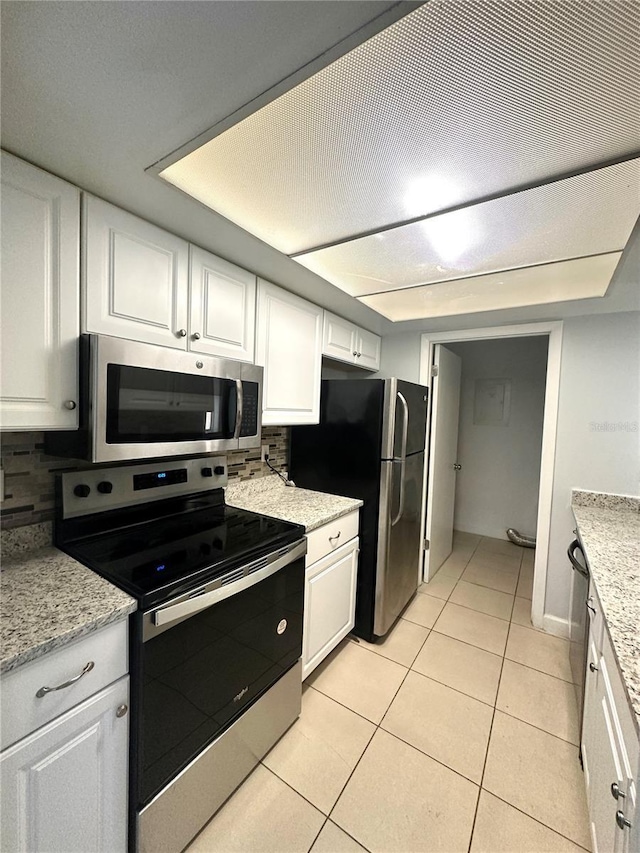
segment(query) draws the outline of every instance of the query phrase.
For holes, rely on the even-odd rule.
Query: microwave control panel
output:
[[[243,405],[241,422],[240,437],[245,437],[256,436],[258,433],[258,410],[259,388],[258,383],[245,381],[243,379],[242,386],[242,401]]]
[[[132,464],[124,466],[95,468],[83,471],[68,472],[59,476],[64,519],[105,510],[117,509],[164,498],[207,491],[226,486],[228,481],[226,456],[207,456],[194,459],[160,460],[154,463]]]

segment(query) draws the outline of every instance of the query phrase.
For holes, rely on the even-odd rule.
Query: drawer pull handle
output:
[[[45,686],[40,688],[35,694],[37,698],[43,698],[47,693],[60,690],[68,687],[79,681],[82,677],[93,669],[95,665],[94,661],[89,661],[85,666],[81,673],[56,687],[51,687]]]
[[[332,542],[335,540],[339,539],[341,535],[341,531],[338,531],[338,532],[335,536],[329,537],[329,541]]]

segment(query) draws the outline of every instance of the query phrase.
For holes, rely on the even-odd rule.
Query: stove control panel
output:
[[[228,481],[226,456],[216,456],[193,459],[161,460],[155,463],[134,464],[107,468],[103,467],[61,474],[61,486],[64,518],[69,518],[105,510],[117,509],[175,496],[208,491],[226,486]]]

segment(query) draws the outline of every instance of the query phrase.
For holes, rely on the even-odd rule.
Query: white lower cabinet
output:
[[[2,849],[27,853],[85,853],[125,851],[127,846],[128,728],[129,677],[125,676],[3,752],[0,761],[1,777]]]
[[[581,744],[591,835],[594,853],[637,853],[640,849],[640,834],[638,830],[638,780],[640,747],[622,682],[606,631],[598,638],[591,630],[589,640],[583,726]],[[597,601],[595,617],[600,613]]]
[[[120,620],[50,652],[3,675],[0,694],[2,751],[0,755],[0,800],[1,850],[22,853],[124,853],[127,849],[129,716],[129,683],[127,656],[127,622]]]
[[[357,535],[358,523],[358,512],[356,511],[309,534],[305,589],[303,640],[303,681],[329,653],[354,628],[359,542]],[[325,540],[328,545],[320,550]],[[338,545],[341,538],[344,544]]]

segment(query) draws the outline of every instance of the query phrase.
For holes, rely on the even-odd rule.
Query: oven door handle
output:
[[[292,562],[306,554],[306,540],[302,540],[293,546],[284,554],[262,568],[251,573],[232,583],[208,591],[204,591],[182,601],[158,609],[151,614],[151,620],[154,626],[158,627],[166,625],[184,617],[194,615],[231,596],[247,589],[267,578]]]

